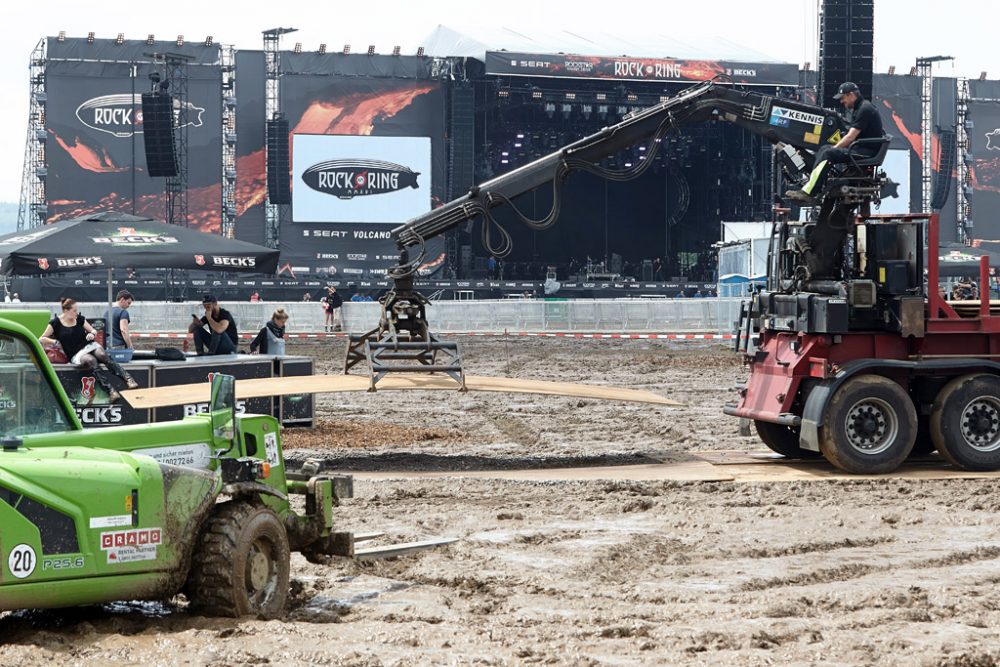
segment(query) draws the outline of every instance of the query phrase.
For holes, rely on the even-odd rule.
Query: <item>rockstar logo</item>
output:
[[[987,141],[986,149],[991,150],[1000,151],[1000,128],[992,130],[994,131],[985,134]]]

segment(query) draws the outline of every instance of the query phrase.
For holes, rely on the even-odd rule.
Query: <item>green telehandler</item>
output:
[[[0,318],[0,609],[53,608],[126,600],[163,600],[183,591],[194,610],[210,615],[276,617],[283,612],[289,592],[290,551],[300,551],[313,562],[325,562],[332,556],[355,556],[353,534],[335,530],[333,508],[353,493],[350,476],[286,474],[278,420],[266,415],[236,415],[234,378],[219,373],[212,378],[211,411],[174,422],[84,430],[36,338],[49,317],[45,312],[5,311]],[[305,495],[305,513],[294,511],[289,494]]]

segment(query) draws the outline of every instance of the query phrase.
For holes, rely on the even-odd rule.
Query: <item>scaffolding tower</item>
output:
[[[921,211],[926,214],[931,214],[932,202],[933,159],[932,152],[933,117],[933,64],[937,62],[953,60],[951,56],[918,57],[916,64],[921,81],[921,134],[922,144],[921,149],[922,171],[921,184],[922,188],[921,205]]]
[[[280,92],[281,65],[280,42],[283,35],[295,32],[297,28],[275,28],[263,31],[263,42],[266,72],[265,99],[265,128],[268,121],[282,119]],[[273,203],[269,192],[265,207],[265,246],[278,249],[280,237],[280,226],[289,218],[290,208],[288,204]],[[272,162],[270,155],[265,155],[265,164],[269,166]],[[288,141],[286,136],[283,140]]]
[[[47,135],[45,113],[47,97],[46,90],[46,41],[43,37],[32,51],[30,61],[30,92],[28,126],[24,154],[22,179],[17,222],[17,232],[44,225],[47,219],[46,180],[47,176],[46,157],[46,143]]]
[[[959,78],[957,84],[956,129],[957,157],[957,190],[956,194],[957,208],[957,237],[959,242],[964,243],[969,239],[972,226],[971,213],[971,201],[972,187],[970,166],[972,162],[972,157],[969,136],[969,131],[972,127],[972,122],[969,116],[969,108],[970,96],[968,78]]]
[[[237,130],[236,126],[237,114],[235,50],[234,45],[223,45],[221,49],[222,83],[222,130],[223,138],[222,145],[221,234],[227,238],[235,238],[235,223],[237,214],[236,203],[236,186]]]
[[[174,140],[177,170],[175,175],[167,178],[165,184],[165,218],[167,223],[188,226],[188,119],[189,105],[187,64],[193,57],[175,53],[164,53],[162,57],[170,92],[173,98],[174,120]]]

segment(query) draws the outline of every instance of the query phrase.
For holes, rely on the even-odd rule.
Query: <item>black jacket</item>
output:
[[[250,345],[250,352],[259,350],[261,354],[268,354],[268,342],[267,329],[270,329],[272,334],[276,337],[280,338],[284,337],[285,331],[285,327],[281,327],[275,324],[273,320],[269,320],[253,340]]]

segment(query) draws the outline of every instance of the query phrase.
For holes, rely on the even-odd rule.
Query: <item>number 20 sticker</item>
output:
[[[10,553],[8,559],[8,567],[11,573],[15,578],[22,579],[26,578],[32,574],[35,568],[37,561],[35,552],[33,548],[26,544],[20,544],[13,548]]]

